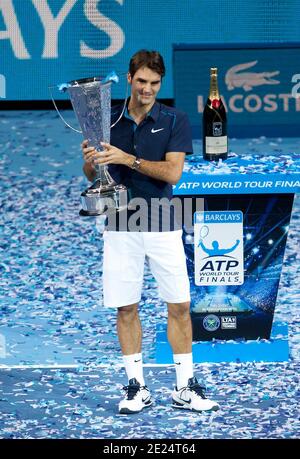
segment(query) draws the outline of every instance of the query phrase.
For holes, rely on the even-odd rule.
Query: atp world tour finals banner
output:
[[[217,195],[208,195],[204,197],[204,210],[194,212],[194,226],[193,230],[184,227],[183,238],[191,289],[191,313],[193,328],[193,340],[208,341],[214,339],[253,339],[262,338],[269,339],[272,325],[293,201],[293,194],[279,194]],[[194,194],[194,206],[196,206],[196,199]]]
[[[228,116],[228,131],[229,137],[281,136],[299,136],[300,110],[300,43],[278,44],[261,44],[257,43],[249,44],[242,43],[231,45],[174,45],[174,88],[176,105],[188,113],[193,129],[194,138],[200,138],[202,134],[201,119],[208,95],[209,87],[209,69],[217,66],[219,88]]]

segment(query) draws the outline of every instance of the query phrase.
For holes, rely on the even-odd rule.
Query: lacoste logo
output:
[[[267,84],[270,85],[275,85],[281,82],[271,77],[279,74],[279,71],[267,72],[240,72],[256,65],[258,60],[250,62],[236,65],[230,68],[226,73],[225,80],[228,90],[233,90],[234,88],[238,88],[242,87],[246,91],[250,91],[253,87]]]
[[[151,133],[154,133],[164,130],[164,128],[156,129],[152,128],[151,131]]]

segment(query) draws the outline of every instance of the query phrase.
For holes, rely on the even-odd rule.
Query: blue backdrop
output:
[[[210,67],[218,67],[218,80],[220,92],[228,114],[228,134],[232,137],[250,137],[263,135],[270,136],[299,136],[300,114],[300,44],[287,43],[251,44],[242,43],[238,44],[218,45],[174,45],[174,60],[173,64],[174,80],[174,88],[176,105],[189,114],[193,130],[194,137],[198,138],[202,133],[201,121],[209,90]]]
[[[300,9],[299,0],[254,0],[245,4],[245,0],[216,0],[212,3],[208,0],[171,0],[162,2],[161,0],[144,1],[138,0],[2,0],[0,4],[0,74],[4,75],[6,80],[6,100],[49,99],[48,85],[64,82],[76,78],[98,74],[103,75],[113,69],[120,73],[126,72],[129,58],[138,49],[142,47],[157,49],[164,55],[167,67],[167,74],[160,95],[163,99],[174,97],[172,77],[172,44],[177,43],[216,43],[294,41],[300,41]],[[125,83],[114,87],[113,98],[122,98],[125,92]],[[58,94],[57,98],[66,97]],[[4,91],[0,91],[1,98]]]

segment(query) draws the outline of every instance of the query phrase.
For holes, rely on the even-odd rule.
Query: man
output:
[[[217,403],[205,398],[204,390],[193,375],[192,348],[192,331],[190,313],[190,294],[185,255],[182,240],[182,229],[178,226],[173,206],[170,210],[170,225],[166,228],[162,223],[164,211],[151,214],[151,207],[154,199],[161,198],[172,199],[172,185],[177,183],[181,177],[186,153],[192,153],[192,142],[190,128],[186,114],[157,102],[156,97],[160,89],[165,70],[163,59],[158,52],[141,50],[131,58],[127,78],[131,88],[131,94],[123,115],[119,121],[111,130],[111,143],[102,143],[104,151],[99,153],[84,140],[82,146],[85,163],[83,169],[88,179],[92,181],[95,177],[94,164],[109,165],[110,173],[129,189],[130,204],[137,198],[143,198],[145,205],[140,219],[144,222],[143,228],[130,227],[130,218],[133,214],[133,210],[127,210],[126,228],[120,224],[121,216],[115,227],[108,225],[104,234],[103,285],[104,293],[104,306],[118,308],[117,324],[118,334],[129,384],[125,387],[126,395],[119,405],[119,413],[137,413],[152,404],[151,394],[144,381],[141,349],[142,330],[137,307],[141,297],[145,256],[148,256],[151,270],[157,281],[160,295],[168,307],[168,339],[173,349],[177,383],[172,395],[172,403],[174,407],[198,411],[215,410],[219,408]],[[123,108],[112,109],[112,123],[119,119]]]

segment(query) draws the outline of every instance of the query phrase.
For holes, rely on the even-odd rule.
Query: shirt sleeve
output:
[[[176,112],[169,141],[167,146],[166,153],[171,152],[184,152],[187,154],[193,154],[192,137],[192,133],[190,124],[188,118],[187,114],[182,112]]]

